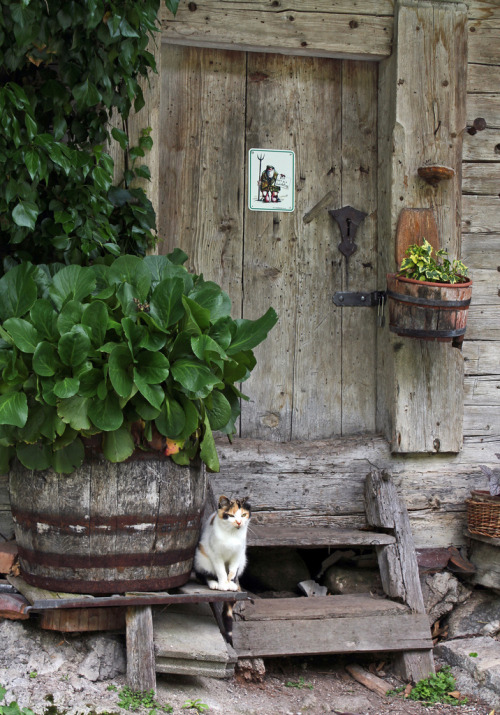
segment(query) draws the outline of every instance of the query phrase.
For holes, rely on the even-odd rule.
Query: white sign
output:
[[[249,154],[249,209],[259,211],[281,211],[292,212],[294,208],[295,180],[295,159],[294,152],[286,150],[250,149]]]

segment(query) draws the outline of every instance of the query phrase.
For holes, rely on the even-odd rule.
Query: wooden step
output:
[[[252,603],[238,604],[233,625],[233,645],[239,657],[264,657],[288,655],[293,652],[294,655],[412,650],[427,650],[432,648],[428,617],[424,614],[414,614],[405,606],[387,599],[356,595],[306,598],[276,599],[258,599]]]
[[[324,527],[302,526],[288,526],[261,524],[252,523],[248,531],[247,542],[249,546],[317,548],[322,547],[341,547],[354,546],[365,547],[395,544],[396,538],[390,534],[356,529],[343,529]]]

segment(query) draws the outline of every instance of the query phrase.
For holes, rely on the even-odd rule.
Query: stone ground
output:
[[[495,710],[500,713],[500,700],[493,702],[488,691],[487,696],[465,670],[453,667],[459,690],[470,698],[468,704],[461,706],[426,706],[397,697],[380,697],[352,679],[344,669],[345,664],[355,660],[336,656],[266,660],[266,674],[262,682],[247,682],[237,678],[221,680],[187,676],[158,676],[157,699],[161,706],[172,704],[174,715],[197,711],[181,707],[189,700],[198,700],[209,706],[204,712],[228,715],[281,715],[341,713],[351,715],[439,715],[451,713],[458,715],[489,715]],[[125,685],[124,668],[124,649],[122,637],[108,635],[78,636],[40,631],[33,622],[0,621],[0,684],[7,687],[6,702],[16,701],[22,707],[30,707],[38,714],[50,715],[86,713],[126,713],[118,706],[119,693]],[[390,662],[386,662],[381,672],[394,687],[399,684],[390,674]],[[362,660],[358,657],[355,661],[368,667],[370,662],[380,665],[380,658]],[[297,687],[286,685],[293,682]]]

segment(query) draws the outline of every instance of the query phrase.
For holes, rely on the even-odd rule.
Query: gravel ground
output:
[[[202,712],[230,715],[323,715],[327,713],[341,713],[345,715],[441,715],[447,713],[458,715],[491,715],[493,707],[476,695],[462,691],[470,697],[468,703],[462,706],[440,705],[427,706],[396,696],[380,697],[351,678],[344,668],[349,659],[341,657],[313,657],[266,660],[266,673],[262,682],[247,682],[237,677],[226,680],[219,680],[186,676],[158,676],[156,699],[162,707],[168,703],[172,706],[174,715],[198,711],[181,707],[189,700],[198,700],[210,708]],[[29,706],[37,713],[48,715],[87,713],[126,713],[118,704],[120,691],[125,685],[124,675],[103,682],[92,682],[77,674],[72,663],[62,663],[57,671],[29,678],[29,674],[9,684],[7,703],[14,699],[22,706]],[[383,677],[395,687],[399,684],[388,668]],[[302,687],[286,686],[290,681]],[[137,711],[140,715],[148,711],[142,708]],[[371,662],[367,660],[363,664],[367,668]],[[157,709],[157,715],[161,715],[162,709]]]

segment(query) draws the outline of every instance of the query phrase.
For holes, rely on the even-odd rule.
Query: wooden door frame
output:
[[[460,255],[462,137],[465,124],[467,49],[467,6],[458,0],[396,0],[393,12],[391,0],[370,0],[359,4],[354,15],[350,0],[337,0],[332,11],[332,0],[299,1],[290,5],[296,9],[282,11],[280,0],[265,3],[260,0],[203,0],[183,3],[174,19],[163,7],[160,15],[162,42],[195,46],[379,62],[378,139],[379,165],[378,180],[379,288],[385,288],[385,273],[395,269],[395,229],[401,208],[434,208],[442,241],[454,257]],[[459,452],[462,445],[463,391],[463,360],[460,351],[449,345],[394,337],[386,326],[378,332],[377,428],[390,440],[392,452],[411,453]],[[144,90],[146,106],[135,120],[138,132],[146,112],[154,141],[158,139],[161,77],[156,76]],[[428,163],[444,164],[455,169],[455,178],[433,189],[416,175],[417,167]],[[152,151],[150,195],[155,209],[158,205],[158,160]],[[155,51],[158,58],[160,49],[157,42]]]

